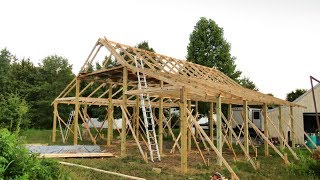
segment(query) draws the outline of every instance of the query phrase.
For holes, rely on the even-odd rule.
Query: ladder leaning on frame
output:
[[[142,111],[144,119],[144,125],[146,133],[147,139],[148,147],[150,154],[150,159],[153,163],[156,158],[159,162],[161,160],[160,157],[159,149],[157,141],[157,138],[155,130],[155,125],[153,117],[152,109],[150,101],[150,98],[148,93],[142,93],[144,94],[140,94],[140,98]],[[146,76],[144,73],[137,71],[138,83],[138,89],[148,89],[147,85]],[[137,68],[142,69],[144,69],[144,65],[142,60],[137,60],[135,57],[135,63]]]
[[[73,123],[74,115],[75,111],[73,110],[72,110],[69,115],[67,123],[65,129],[65,133],[64,135],[62,130],[61,132],[62,138],[65,144],[65,141],[67,141],[69,133],[69,130],[71,126]],[[82,137],[81,135],[80,128],[76,128],[78,129],[78,135],[81,141],[82,141]],[[62,129],[60,122],[59,120],[60,129]]]

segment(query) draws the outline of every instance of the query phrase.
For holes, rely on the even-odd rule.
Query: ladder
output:
[[[65,132],[65,137],[63,138],[67,139],[68,138],[70,126],[71,126],[73,122],[72,121],[74,118],[75,111],[73,110],[72,110],[69,115],[68,120],[66,126],[68,126],[64,129],[66,129]],[[80,139],[81,140],[82,140],[81,131],[80,133],[80,128],[76,128],[78,129],[78,135]]]
[[[159,161],[161,160],[160,157],[159,148],[158,146],[156,133],[155,129],[155,125],[153,117],[152,108],[151,106],[149,94],[145,93],[141,94],[140,93],[140,98],[142,111],[144,119],[145,132],[146,132],[148,147],[150,154],[150,159],[153,163],[155,159]],[[138,89],[147,89],[147,85],[146,76],[145,74],[138,71],[137,70],[138,84]],[[137,60],[135,57],[135,63],[137,68],[139,68],[144,69],[144,65],[142,60]]]

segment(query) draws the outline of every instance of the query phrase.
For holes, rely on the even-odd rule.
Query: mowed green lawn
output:
[[[142,159],[136,146],[132,142],[128,149],[128,157],[124,158],[120,158],[120,148],[119,143],[117,143],[111,147],[110,151],[114,153],[115,157],[107,158],[80,158],[56,159],[59,161],[69,162],[88,166],[101,169],[149,179],[209,179],[212,173],[217,171],[230,178],[229,173],[225,167],[220,167],[216,165],[216,158],[214,154],[210,155],[206,154],[206,158],[209,158],[210,163],[209,167],[204,166],[199,154],[195,150],[193,154],[188,155],[189,163],[189,170],[187,174],[183,175],[179,172],[180,166],[180,158],[177,150],[175,155],[171,155],[168,153],[162,157],[162,162],[150,163],[145,163]],[[239,146],[234,145],[235,150],[238,157],[239,161],[235,162],[232,155],[225,144],[224,148],[226,149],[224,155],[229,163],[240,179],[317,179],[319,178],[311,175],[293,175],[288,169],[281,159],[274,151],[270,149],[270,156],[266,158],[263,154],[263,147],[258,147],[258,156],[256,160],[260,162],[260,169],[256,171],[252,167],[250,163],[246,161]],[[122,179],[117,176],[102,173],[80,168],[61,165],[61,170],[66,172],[70,175],[72,179]],[[32,129],[21,132],[21,137],[25,138],[25,142],[28,144],[50,144],[52,130],[37,130]],[[170,145],[171,141],[170,138],[165,138],[167,145],[166,152],[170,151],[172,145]],[[296,149],[295,151],[300,154],[309,154],[305,149]],[[57,132],[57,144],[63,145],[59,132]],[[290,162],[299,163],[299,161],[294,161],[288,150],[288,158]],[[155,167],[161,169],[161,173],[157,174],[151,170]],[[93,144],[88,141],[80,142],[78,144]],[[108,152],[108,148],[105,146],[100,147]],[[115,140],[119,139],[117,133],[115,132]],[[70,137],[68,144],[72,144]]]

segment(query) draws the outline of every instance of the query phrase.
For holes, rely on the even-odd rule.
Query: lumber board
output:
[[[102,157],[111,157],[115,156],[111,153],[51,153],[49,154],[40,154],[40,157],[47,158],[85,158]]]

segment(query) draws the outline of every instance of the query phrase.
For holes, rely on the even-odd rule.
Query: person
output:
[[[222,176],[219,172],[215,172],[211,177],[211,180],[222,180]]]

